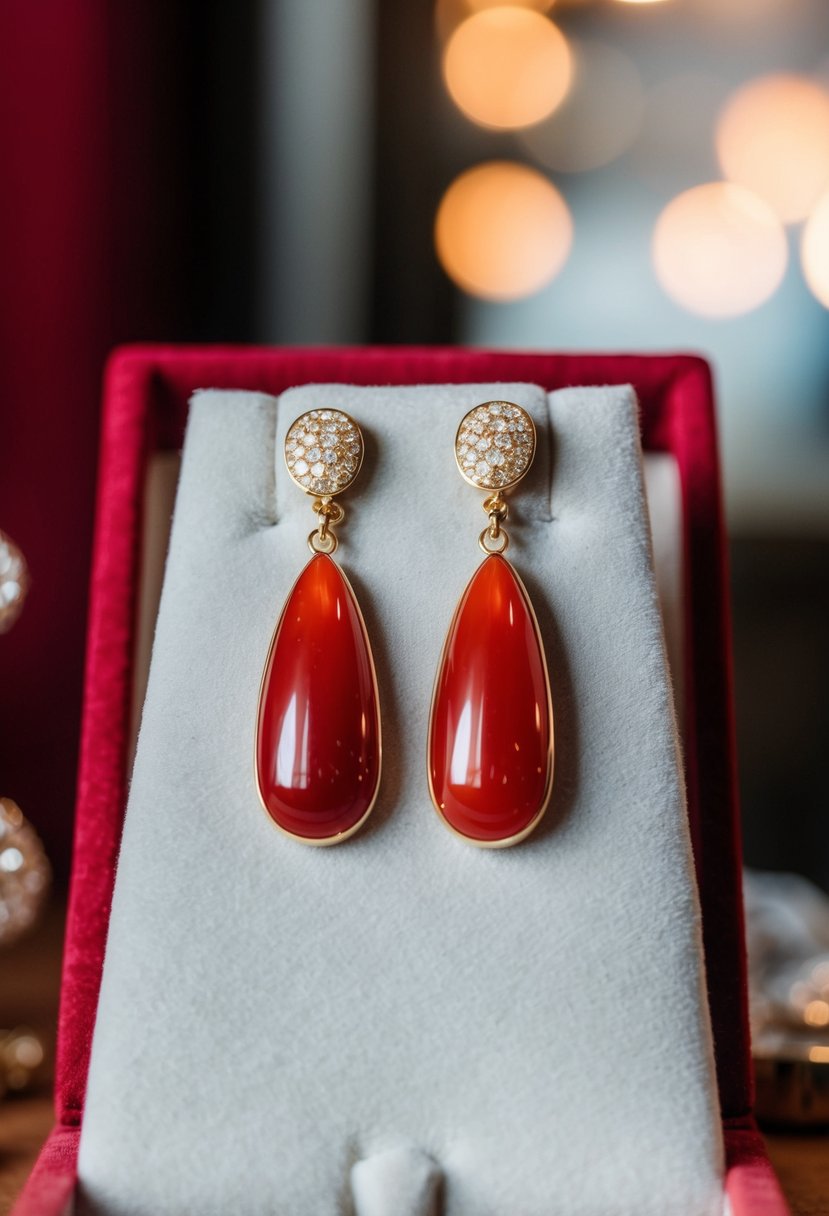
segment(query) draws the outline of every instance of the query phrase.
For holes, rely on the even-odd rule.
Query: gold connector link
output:
[[[312,506],[318,518],[318,525],[309,535],[308,540],[309,548],[315,553],[333,554],[338,546],[338,539],[332,528],[344,520],[345,512],[341,505],[335,502],[330,497],[326,496],[314,500]]]
[[[488,554],[505,552],[509,544],[509,538],[505,530],[502,526],[508,517],[509,511],[508,504],[499,492],[487,497],[482,504],[489,518],[488,526],[483,530],[479,537],[479,545],[484,552]]]

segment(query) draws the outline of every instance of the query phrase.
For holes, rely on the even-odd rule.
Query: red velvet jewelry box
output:
[[[685,582],[684,740],[690,821],[702,907],[707,976],[727,1158],[726,1188],[733,1216],[785,1216],[787,1209],[754,1121],[748,1033],[732,705],[729,610],[723,523],[711,374],[704,360],[686,355],[571,355],[477,351],[454,348],[339,349],[189,348],[143,346],[116,351],[106,372],[97,521],[93,566],[73,871],[65,954],[56,1077],[56,1125],[15,1208],[14,1216],[57,1216],[68,1209],[73,1195],[86,1080],[128,778],[145,478],[150,454],[180,448],[190,394],[200,386],[277,392],[304,383],[404,384],[527,380],[550,390],[572,385],[633,384],[640,401],[644,450],[670,453],[676,461],[681,487]]]

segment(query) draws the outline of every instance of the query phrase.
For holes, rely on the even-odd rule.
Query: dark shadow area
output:
[[[829,807],[829,771],[826,764],[829,735],[829,539],[737,538],[731,542],[737,733],[746,864],[765,869],[798,871],[829,890],[829,850],[826,846],[827,811]]]

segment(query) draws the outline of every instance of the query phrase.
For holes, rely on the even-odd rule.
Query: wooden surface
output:
[[[7,1215],[34,1162],[36,1155],[52,1124],[51,1085],[54,1031],[59,987],[63,919],[60,907],[52,907],[39,930],[25,941],[0,955],[0,1028],[27,1024],[46,1040],[49,1052],[37,1088],[31,1093],[9,1097],[0,1102],[0,1216]],[[791,1135],[776,1134],[766,1137],[770,1155],[790,1203],[793,1216],[829,1216],[829,1136]]]
[[[54,1028],[56,1023],[63,933],[63,909],[55,903],[48,911],[37,930],[18,944],[0,953],[0,1028],[11,1029],[19,1025],[28,1026],[37,1033],[46,1048],[47,1054],[34,1088],[25,1094],[11,1095],[0,1100],[0,1216],[6,1216],[31,1169],[40,1147],[53,1123],[53,1112],[51,1095],[54,1057]]]
[[[41,1093],[36,1096],[5,1100],[0,1106],[0,1212],[5,1216],[9,1212],[33,1165],[40,1147],[52,1125],[53,1115],[50,1095]]]
[[[829,1212],[829,1135],[785,1135],[776,1133],[766,1135],[766,1141],[770,1157],[790,1205],[793,1216],[827,1216]]]

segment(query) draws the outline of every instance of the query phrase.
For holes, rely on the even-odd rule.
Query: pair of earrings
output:
[[[437,812],[449,830],[475,846],[497,848],[517,844],[534,830],[549,803],[553,773],[553,716],[545,653],[535,615],[523,582],[503,555],[508,545],[506,494],[527,474],[535,454],[535,427],[527,411],[512,403],[497,401],[478,405],[463,417],[455,438],[456,462],[464,480],[488,493],[483,505],[489,519],[478,540],[486,556],[463,592],[450,625],[435,681],[428,735],[428,786]],[[334,528],[345,516],[336,498],[356,479],[364,456],[359,426],[341,410],[321,409],[305,413],[290,426],[284,447],[288,471],[297,485],[313,498],[318,523],[307,539],[313,555],[291,590],[273,634],[260,687],[255,746],[256,779],[261,802],[276,826],[296,840],[317,846],[339,843],[358,831],[371,813],[380,784],[381,732],[377,683],[367,630],[351,586],[332,556],[339,543]]]

